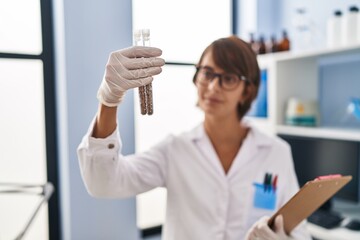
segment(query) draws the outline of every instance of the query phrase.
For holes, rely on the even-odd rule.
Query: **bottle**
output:
[[[359,29],[359,8],[355,6],[351,6],[350,5],[349,10],[345,15],[344,13],[342,24],[342,44],[345,45],[349,45],[356,44],[360,30]]]
[[[281,51],[289,51],[290,49],[290,41],[288,37],[287,31],[285,30],[283,30],[282,34],[282,38],[280,42],[279,41],[278,50]]]
[[[259,54],[265,54],[266,52],[266,48],[265,39],[263,35],[261,35],[259,39],[258,46],[259,44],[258,53]]]
[[[269,53],[273,53],[278,51],[278,47],[275,35],[272,35],[270,39],[270,41],[267,48],[267,52]]]
[[[295,9],[295,13],[292,19],[292,23],[294,27],[294,32],[293,30],[294,38],[294,45],[296,50],[304,50],[308,49],[312,46],[313,36],[313,29],[310,18],[308,12],[308,10],[304,7],[300,7]],[[285,51],[287,50],[282,50]]]
[[[330,47],[337,47],[341,45],[342,41],[341,35],[339,33],[343,32],[342,31],[342,12],[339,10],[335,10],[333,16],[327,20],[327,46]]]

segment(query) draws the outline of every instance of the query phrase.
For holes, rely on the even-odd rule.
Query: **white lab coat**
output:
[[[140,154],[125,156],[121,154],[122,145],[118,129],[111,135],[105,139],[96,139],[91,137],[94,120],[78,148],[78,155],[82,176],[87,189],[91,196],[109,198],[123,198],[135,195],[157,187],[167,187],[167,198],[166,219],[163,229],[162,240],[239,240],[244,239],[245,234],[252,224],[264,215],[269,215],[273,213],[297,192],[298,186],[289,145],[279,138],[266,135],[262,133],[254,127],[250,127],[249,132],[229,171],[226,175],[210,141],[205,132],[202,124],[190,131],[177,136],[170,136],[146,152]],[[276,210],[264,210],[253,206],[254,189],[253,182],[262,183],[266,172],[277,174],[278,178]],[[292,231],[292,236],[296,239],[311,239],[303,223]]]

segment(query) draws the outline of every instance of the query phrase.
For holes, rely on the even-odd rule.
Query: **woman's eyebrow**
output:
[[[206,65],[205,66],[201,66],[204,68],[208,70],[214,71],[215,70],[211,67]]]

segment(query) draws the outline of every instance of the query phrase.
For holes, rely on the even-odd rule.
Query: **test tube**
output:
[[[149,84],[145,86],[146,102],[146,110],[148,115],[152,115],[153,113],[153,102],[152,87],[152,83],[149,83]],[[150,46],[150,29],[142,29],[142,34],[143,46]]]
[[[140,86],[138,89],[139,94],[140,106],[140,110],[142,115],[148,114],[147,113],[146,91],[145,86]],[[138,46],[144,45],[142,39],[142,31],[140,30],[134,30],[133,35],[133,45]]]

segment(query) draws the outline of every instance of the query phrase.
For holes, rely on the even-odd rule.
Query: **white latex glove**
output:
[[[115,107],[121,102],[126,90],[149,84],[153,79],[153,75],[156,75],[162,72],[161,66],[165,64],[164,60],[158,57],[163,53],[159,48],[139,46],[134,46],[128,48],[113,52],[110,54],[102,82],[98,91],[97,97],[102,104],[111,107]]]
[[[291,240],[292,238],[286,234],[284,230],[283,217],[280,215],[275,218],[274,226],[274,230],[273,230],[268,226],[268,222],[269,218],[268,216],[263,217],[252,226],[247,233],[245,239],[248,240]]]

